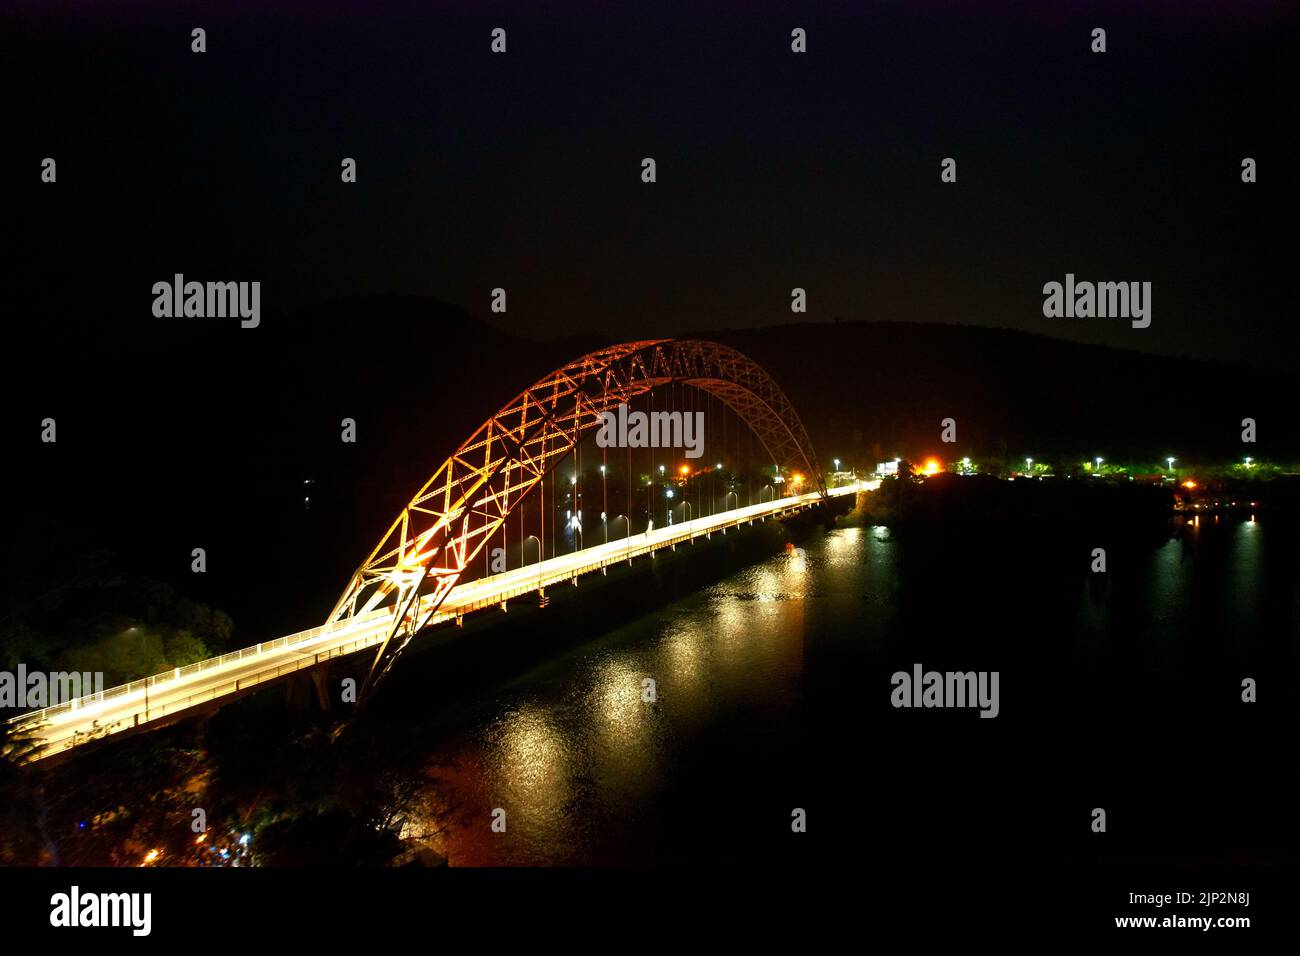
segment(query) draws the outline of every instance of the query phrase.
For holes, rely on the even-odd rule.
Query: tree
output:
[[[29,866],[48,861],[41,834],[44,828],[39,789],[34,784],[27,762],[39,746],[39,728],[18,726],[0,721],[0,866]]]
[[[181,630],[165,637],[163,643],[163,652],[167,665],[178,667],[206,659],[212,655],[212,651],[202,641],[186,630]]]

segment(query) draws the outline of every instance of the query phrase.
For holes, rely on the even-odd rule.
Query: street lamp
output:
[[[1033,458],[1025,458],[1026,466],[1026,473],[1032,473]]]
[[[1101,471],[1101,466],[1104,459],[1100,457],[1095,457],[1095,473],[1099,475]]]
[[[833,459],[833,463],[835,471],[838,472],[840,469],[840,460],[837,458]]]
[[[1174,463],[1176,459],[1171,456],[1166,458],[1168,468],[1172,473]]]
[[[631,528],[630,518],[626,515],[621,514],[614,519],[616,522],[620,517],[625,521],[627,530],[626,539],[626,554],[629,565],[631,562],[630,552]]]
[[[608,507],[607,479],[606,472],[606,464],[600,464],[600,471],[602,482],[602,515],[604,515]]]
[[[538,579],[540,585],[541,576],[542,546],[540,539],[535,535],[528,535],[525,539],[525,544],[529,539],[537,541],[537,548],[538,558],[537,562],[538,568]],[[521,546],[521,563],[526,564],[526,560],[523,555],[523,549]]]
[[[1253,458],[1249,456],[1244,458],[1245,467],[1248,469],[1251,465]]]

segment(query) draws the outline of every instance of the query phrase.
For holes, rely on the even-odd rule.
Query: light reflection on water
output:
[[[457,739],[455,753],[441,753],[428,764],[429,787],[411,830],[421,832],[456,865],[562,863],[585,861],[592,847],[592,827],[636,813],[636,807],[672,782],[683,742],[756,709],[783,720],[798,697],[804,650],[804,598],[817,576],[835,568],[842,573],[860,559],[855,544],[861,532],[852,529],[830,533],[813,551],[781,554],[586,645],[544,669],[536,683],[511,689],[498,703],[498,714]],[[490,833],[491,812],[498,807],[506,809],[507,835]],[[654,701],[647,701],[646,678],[654,680]]]
[[[1035,609],[1023,630],[1032,647],[1040,638],[1114,648],[1146,661],[1181,639],[1198,615],[1212,614],[1230,628],[1235,617],[1249,621],[1260,595],[1260,542],[1269,532],[1264,523],[1224,522],[1216,528],[1189,523],[1181,535],[1127,555],[1111,554],[1116,572],[1106,582],[1078,572],[1074,557],[1066,571],[1044,571],[1031,546],[1009,546],[1022,564],[1014,570],[985,567],[976,541],[953,540],[937,555],[889,528],[839,529],[810,537],[794,553],[782,553],[563,654],[524,680],[505,686],[482,715],[433,744],[413,829],[424,832],[453,865],[538,864],[674,860],[712,861],[706,837],[683,835],[681,822],[729,797],[728,779],[756,768],[785,767],[801,739],[854,740],[866,730],[857,667],[935,631],[978,648],[983,628],[961,629],[981,615],[995,619],[1007,612],[1001,601],[1019,599]],[[977,578],[967,598],[949,600],[953,575]],[[1005,578],[1036,571],[1047,576],[1023,591]],[[499,806],[507,813],[507,833],[491,833],[491,812]],[[653,678],[656,700],[646,702],[646,678]]]

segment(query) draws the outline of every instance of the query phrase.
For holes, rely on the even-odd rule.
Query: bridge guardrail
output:
[[[391,615],[391,609],[379,608],[347,621],[318,626],[144,678],[32,712],[9,718],[7,723],[25,727],[43,724],[50,718],[160,686],[231,663],[300,644],[308,644],[335,631],[357,627]],[[428,624],[440,623],[582,575],[694,539],[698,535],[724,529],[729,524],[697,526],[695,520],[682,523],[680,533],[646,542],[633,535],[626,550],[621,545],[589,563],[522,579],[518,584],[484,599],[436,612]],[[314,655],[308,655],[196,693],[170,705],[172,713],[194,706],[195,702],[238,691],[315,664],[321,660],[352,653],[378,643],[383,636],[375,635],[358,639]],[[737,525],[806,508],[817,495],[803,495],[769,501],[770,512],[757,505],[738,510],[757,512],[734,520]],[[133,712],[131,727],[137,726],[142,712],[146,723],[167,715],[169,705],[162,703]],[[81,733],[76,731],[55,741],[47,740],[46,749]],[[120,720],[94,737],[121,730]],[[847,494],[849,487],[834,492]]]
[[[362,638],[258,672],[249,676],[233,679],[188,696],[179,701],[151,706],[148,710],[137,711],[91,732],[77,731],[54,738],[44,738],[42,751],[66,749],[125,730],[129,730],[190,709],[198,704],[248,689],[297,671],[314,666],[326,660],[354,653],[378,642],[379,637]]]
[[[186,665],[57,704],[9,718],[6,723],[21,726],[46,722],[49,718],[149,689],[239,660],[262,655],[268,651],[312,642],[333,631],[363,623],[389,613],[384,609],[378,609],[358,618],[340,624],[322,625]]]

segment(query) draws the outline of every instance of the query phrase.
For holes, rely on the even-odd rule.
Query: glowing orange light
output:
[[[157,849],[151,849],[146,855],[144,859],[144,864],[149,864],[154,862],[159,856],[161,852]]]
[[[682,475],[685,476],[689,475],[690,471],[689,466],[685,465],[682,465],[679,470]]]
[[[942,464],[935,458],[931,457],[926,460],[922,471],[924,475],[931,476],[936,474],[942,470]]]
[[[1182,483],[1182,487],[1189,489],[1194,489],[1197,487],[1197,483],[1190,478]]]
[[[804,479],[801,473],[795,473],[792,477],[792,479],[795,484],[799,484],[803,482]]]
[[[196,840],[196,844],[201,843],[206,839],[206,832],[197,836]]]

